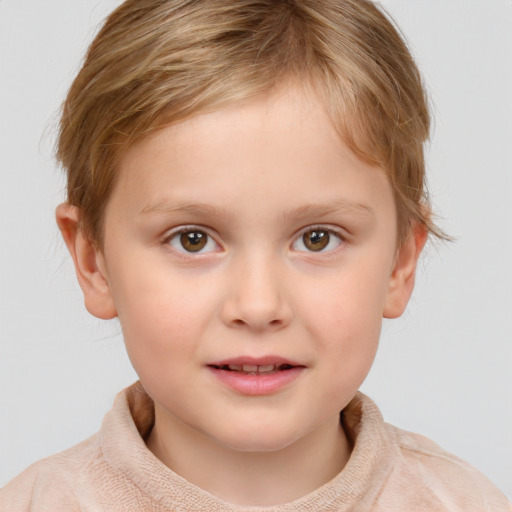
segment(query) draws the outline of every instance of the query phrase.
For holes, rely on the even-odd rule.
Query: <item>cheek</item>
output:
[[[173,268],[162,258],[150,258],[143,255],[125,260],[119,263],[111,281],[111,288],[122,325],[126,328],[128,336],[133,330],[143,336],[145,332],[156,334],[164,334],[170,330],[175,330],[179,333],[201,323],[201,312],[206,310],[211,299],[204,291],[208,289],[200,279],[195,279]]]
[[[387,280],[377,273],[368,272],[368,267],[363,267],[359,273],[357,268],[335,274],[326,277],[314,287],[309,286],[307,295],[302,305],[303,315],[307,317],[320,328],[329,329],[336,333],[348,335],[360,330],[371,332],[380,329],[382,318],[383,307],[387,290]]]
[[[318,359],[322,367],[321,372],[323,376],[325,393],[324,402],[334,404],[335,409],[340,410],[345,407],[364,381],[371,368],[377,352],[380,337],[382,320],[380,309],[376,303],[370,305],[361,298],[348,294],[320,306],[322,312],[315,323],[315,329],[309,329],[316,341],[316,347]]]
[[[318,353],[323,352],[329,362],[335,367],[342,366],[345,373],[366,373],[371,365],[377,349],[381,330],[383,304],[386,293],[386,280],[383,272],[372,272],[370,265],[354,265],[346,272],[342,271],[320,280],[317,287],[309,287],[309,292],[301,303],[300,314],[306,327],[315,341]]]
[[[211,294],[206,295],[198,292],[197,285],[194,292],[190,293],[190,281],[167,272],[162,272],[146,267],[145,271],[131,274],[125,271],[113,279],[112,287],[127,350],[134,367],[139,374],[144,373],[148,367],[160,368],[164,372],[170,369],[165,367],[183,359],[191,359],[198,345],[202,333],[215,311],[215,306],[212,302]]]

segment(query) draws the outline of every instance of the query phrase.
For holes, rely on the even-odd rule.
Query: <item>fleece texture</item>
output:
[[[290,503],[268,507],[240,507],[227,502],[197,487],[170,470],[149,451],[144,441],[154,422],[153,403],[140,384],[136,383],[117,396],[112,409],[105,417],[99,432],[77,446],[32,465],[0,491],[0,512],[188,512],[203,511],[214,512],[255,511],[278,512],[324,511],[349,512],[512,512],[512,504],[488,479],[468,464],[443,450],[425,437],[404,431],[385,423],[376,405],[362,393],[358,393],[341,414],[342,424],[353,444],[352,454],[344,469],[332,480],[313,492]]]

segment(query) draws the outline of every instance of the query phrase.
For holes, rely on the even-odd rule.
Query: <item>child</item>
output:
[[[446,237],[433,223],[425,196],[423,146],[429,131],[429,117],[419,74],[398,33],[372,3],[361,0],[194,0],[129,0],[113,13],[93,43],[64,105],[57,155],[68,173],[68,202],[57,209],[57,221],[73,259],[88,311],[101,319],[119,317],[128,353],[141,381],[120,394],[97,435],[74,448],[36,464],[0,491],[0,510],[80,510],[103,511],[160,510],[239,510],[262,506],[269,510],[511,510],[506,498],[471,467],[424,438],[385,424],[374,402],[357,391],[370,368],[378,345],[382,317],[395,318],[403,312],[413,288],[416,264],[428,236]]]

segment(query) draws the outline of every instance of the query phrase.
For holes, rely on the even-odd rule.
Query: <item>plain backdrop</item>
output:
[[[407,312],[401,319],[385,323],[379,354],[363,389],[379,404],[386,420],[408,430],[423,433],[486,473],[508,496],[512,497],[512,94],[512,0],[386,0],[384,4],[402,28],[421,67],[432,98],[435,125],[428,153],[429,180],[435,208],[443,228],[458,239],[454,244],[429,247],[420,267],[416,289]],[[112,0],[0,0],[0,487],[34,461],[70,446],[96,432],[116,393],[137,378],[124,352],[119,323],[97,321],[85,312],[70,260],[54,224],[54,208],[63,198],[64,181],[51,156],[58,110],[87,46],[105,15],[121,2]]]

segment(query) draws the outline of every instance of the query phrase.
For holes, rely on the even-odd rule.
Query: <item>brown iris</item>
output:
[[[320,229],[311,229],[303,234],[303,242],[307,249],[318,252],[324,249],[328,246],[330,239],[330,235],[329,231]]]
[[[206,245],[208,240],[208,236],[206,233],[199,231],[187,231],[180,234],[180,242],[183,248],[188,252],[198,252],[203,249]]]

